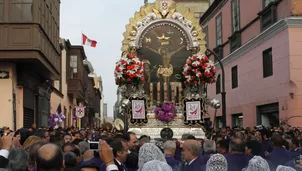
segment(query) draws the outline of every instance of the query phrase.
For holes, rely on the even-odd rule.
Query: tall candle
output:
[[[154,105],[153,104],[153,83],[150,83],[150,106]]]
[[[178,98],[179,103],[181,103],[182,97],[182,93],[181,95],[182,91],[182,85],[180,84],[178,85],[179,91],[179,100]]]
[[[174,99],[175,93],[175,89],[174,91],[175,86],[174,88],[174,82],[172,82],[170,83],[171,87],[171,101],[172,101],[176,100]]]
[[[168,89],[166,81],[164,84],[164,101],[168,101]]]
[[[160,82],[158,82],[157,85],[157,102],[159,105],[160,101]]]

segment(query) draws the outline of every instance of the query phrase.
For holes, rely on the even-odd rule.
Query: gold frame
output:
[[[184,18],[192,22],[193,28],[190,32],[196,31],[195,32],[199,34],[197,35],[192,37],[195,39],[199,41],[200,43],[200,48],[199,46],[201,52],[205,52],[206,48],[206,43],[204,40],[205,35],[202,30],[202,29],[199,25],[199,20],[195,18],[194,14],[190,12],[188,8],[187,8],[183,5],[175,3],[173,3],[164,11],[167,11],[167,14],[165,15],[162,14],[162,10],[159,4],[159,2],[155,2],[153,3],[148,3],[141,7],[139,11],[135,13],[133,18],[130,18],[130,22],[126,26],[126,30],[123,34],[122,48],[120,49],[124,52],[127,52],[130,47],[129,44],[133,39],[137,39],[136,34],[133,34],[134,32],[137,33],[137,31],[136,24],[139,22],[150,13],[155,13],[157,18],[156,20],[161,20],[159,19],[166,20],[166,19],[170,20],[172,19],[172,15],[176,12],[181,14]],[[146,28],[145,28],[141,31],[144,32]]]

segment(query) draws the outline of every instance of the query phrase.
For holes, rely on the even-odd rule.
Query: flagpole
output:
[[[81,30],[81,45],[85,45],[83,43],[83,30]]]

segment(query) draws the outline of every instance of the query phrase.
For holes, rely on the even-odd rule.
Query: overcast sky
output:
[[[108,115],[113,116],[113,106],[116,101],[116,91],[117,87],[114,80],[114,75],[113,75],[115,63],[119,58],[121,54],[121,42],[123,39],[123,33],[125,30],[125,25],[129,23],[129,19],[134,16],[135,11],[138,11],[144,3],[144,0],[61,0],[61,15],[60,36],[71,41],[72,44],[77,45],[81,44],[81,31],[89,38],[98,41],[97,48],[85,47],[85,51],[88,59],[92,64],[96,73],[102,77],[103,81],[105,103],[108,103]],[[149,0],[149,2],[154,2],[154,0]]]

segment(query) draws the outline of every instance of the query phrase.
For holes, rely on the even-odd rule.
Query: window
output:
[[[232,0],[231,2],[232,18],[232,33],[233,33],[239,30],[240,28],[240,13],[239,13],[240,11],[239,0]]]
[[[205,35],[204,41],[205,39],[205,45],[208,49],[208,26],[207,26],[203,28],[203,31]]]
[[[220,94],[221,92],[221,78],[219,74],[216,79],[216,94]]]
[[[223,57],[223,49],[222,45],[217,46],[214,50],[214,51],[219,59],[222,59]],[[218,62],[218,59],[214,58],[214,61],[215,63]]]
[[[277,0],[264,0],[263,3],[264,9],[260,12],[258,14],[260,17],[261,25],[261,29],[262,31],[265,30],[275,23],[277,20],[277,14],[276,10],[278,2],[281,2]]]
[[[243,117],[242,113],[238,113],[240,114],[233,114],[232,117],[232,127],[236,127],[241,128],[243,127]]]
[[[3,22],[4,20],[4,0],[0,0],[0,22]]]
[[[236,50],[241,46],[241,33],[239,32],[234,32],[232,36],[230,38],[229,36],[230,44],[230,51],[231,53]]]
[[[265,78],[273,75],[273,64],[272,53],[272,49],[270,48],[264,51],[263,52],[263,78]]]
[[[231,72],[232,76],[231,74],[232,79],[232,83],[231,81],[232,84],[232,87],[233,89],[238,87],[238,70],[237,66],[235,66],[231,68]]]
[[[221,12],[216,18],[216,43],[217,47],[218,45],[222,45],[222,17]]]
[[[77,78],[77,71],[78,61],[77,56],[70,56],[70,66],[72,70],[72,73],[71,78]]]
[[[33,10],[32,6],[33,4],[32,0],[11,0],[11,11],[10,16],[11,22],[31,22],[33,19]]]
[[[218,129],[223,127],[223,123],[222,118],[221,116],[217,116],[216,119],[216,124],[215,125],[216,129]]]
[[[263,8],[267,7],[271,2],[276,2],[276,0],[263,0]]]

